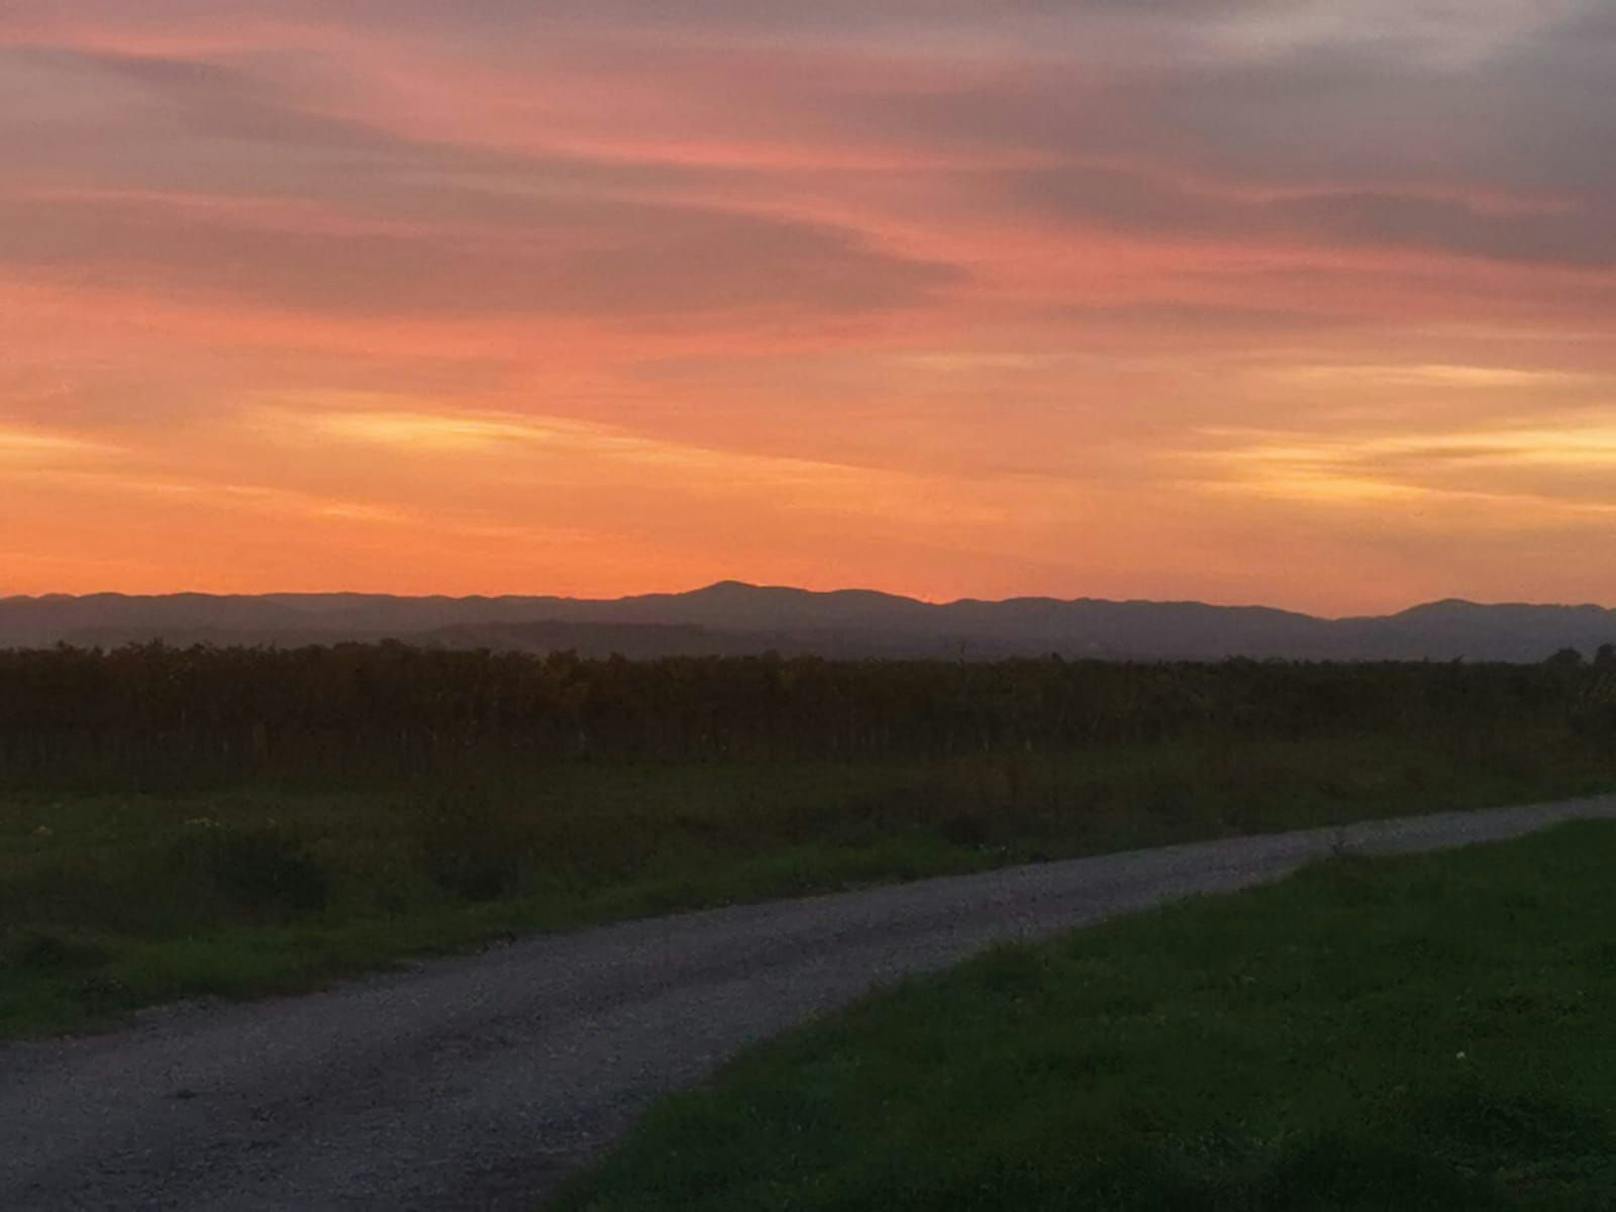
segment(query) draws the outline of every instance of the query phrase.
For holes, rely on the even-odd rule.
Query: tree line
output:
[[[926,758],[1000,750],[1065,749],[1195,738],[1304,737],[1369,732],[1486,736],[1493,729],[1552,728],[1616,739],[1616,662],[1557,659],[1538,665],[1439,663],[1306,663],[1233,660],[1217,663],[1139,663],[1026,659],[987,663],[758,657],[691,657],[638,661],[419,648],[390,642],[290,649],[140,646],[0,651],[0,778],[12,786],[73,777],[121,785],[180,784],[272,777],[409,777],[491,757],[522,761]]]

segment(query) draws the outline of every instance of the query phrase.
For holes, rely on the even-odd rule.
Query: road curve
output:
[[[1616,818],[1616,796],[1528,807],[1441,815],[1177,846],[834,895],[703,912],[544,937],[302,997],[157,1014],[129,1030],[98,1037],[0,1046],[0,1206],[10,1209],[531,1208],[561,1180],[610,1144],[656,1096],[698,1080],[739,1049],[902,975],[942,967],[996,941],[1037,937],[1172,899],[1268,882],[1333,851],[1417,851],[1509,838],[1573,818]]]

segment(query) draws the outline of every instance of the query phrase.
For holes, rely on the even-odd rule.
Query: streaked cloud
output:
[[[71,435],[32,427],[0,425],[0,465],[29,467],[58,465],[100,459],[112,453],[111,447]]]
[[[1527,426],[1451,432],[1349,435],[1326,439],[1286,433],[1212,433],[1212,448],[1182,456],[1183,463],[1211,474],[1200,484],[1216,492],[1244,492],[1266,497],[1372,508],[1383,503],[1481,508],[1488,512],[1471,518],[1471,526],[1493,527],[1506,515],[1511,528],[1529,528],[1616,517],[1616,422],[1571,421],[1560,426]]]
[[[734,576],[948,593],[1158,594],[1360,609],[1445,593],[1616,599],[1606,560],[1563,558],[1607,523],[1616,361],[1616,12],[1602,0],[1162,0],[984,5],[958,0],[429,2],[12,0],[0,36],[0,500],[15,523],[5,588],[364,586],[395,589],[617,592]]]
[[[1595,376],[1566,371],[1505,367],[1432,364],[1416,365],[1347,365],[1303,365],[1280,368],[1272,373],[1279,381],[1306,384],[1324,384],[1343,387],[1422,387],[1468,389],[1548,389],[1580,386],[1597,381]]]

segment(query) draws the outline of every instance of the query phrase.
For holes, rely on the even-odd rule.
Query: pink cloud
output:
[[[1212,433],[1243,426],[1335,452],[1335,488],[1392,473],[1426,493],[1451,488],[1465,425],[1575,441],[1616,383],[1616,112],[1602,100],[1616,66],[1616,25],[1600,3],[1487,1],[1456,27],[1447,4],[1368,2],[1377,34],[1324,2],[1019,4],[987,11],[964,0],[560,4],[199,0],[21,2],[0,33],[0,335],[11,363],[0,381],[0,422],[40,439],[109,448],[113,465],[47,483],[20,459],[0,468],[0,495],[27,505],[37,577],[67,576],[64,552],[83,544],[82,578],[178,587],[197,566],[163,553],[249,536],[230,586],[272,588],[298,562],[275,551],[276,526],[334,570],[355,567],[386,589],[376,529],[407,517],[426,566],[418,588],[613,591],[730,575],[817,582],[814,572],[926,592],[1174,592],[1354,604],[1371,575],[1394,605],[1448,569],[1442,591],[1484,594],[1539,563],[1547,585],[1570,583],[1537,554],[1591,541],[1589,514],[1529,508],[1511,540],[1459,508],[1410,523],[1398,494],[1234,495],[1178,473]],[[318,513],[352,460],[315,475],[322,416],[356,410],[458,423],[486,415],[625,434],[680,457],[624,463],[622,445],[575,446],[563,485],[530,442],[470,471],[452,444],[429,458],[448,495],[422,510],[423,468],[380,456],[366,470],[360,511]],[[277,463],[240,428],[267,401],[308,422],[300,452]],[[152,541],[97,540],[88,519],[122,499]],[[1273,535],[1313,545],[1314,571],[1289,589]],[[507,572],[498,535],[521,535],[550,554]],[[1550,497],[1559,466],[1506,476],[1525,498]],[[806,463],[839,471],[771,492],[768,472]],[[1580,597],[1616,597],[1616,580],[1586,560]],[[196,484],[186,511],[138,484]],[[1567,492],[1596,496],[1602,468],[1578,467]],[[1386,446],[1385,427],[1444,441]]]

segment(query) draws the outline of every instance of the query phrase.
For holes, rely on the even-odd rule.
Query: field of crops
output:
[[[1595,739],[1616,735],[1616,657],[1607,651],[1591,664],[1560,658],[1537,666],[1444,664],[1118,663],[1049,660],[967,663],[756,658],[677,658],[643,662],[417,649],[393,643],[290,650],[134,647],[108,652],[66,649],[0,652],[0,778],[7,784],[168,790],[273,778],[383,782],[501,762],[941,759],[996,752],[1061,752],[1176,740],[1288,740],[1370,733],[1466,743],[1483,755],[1514,736],[1546,729]]]

